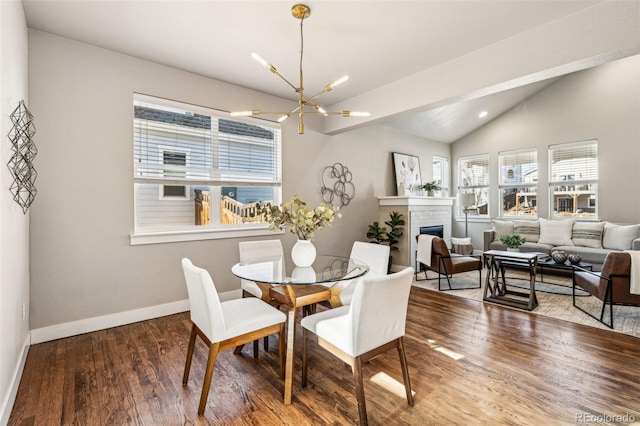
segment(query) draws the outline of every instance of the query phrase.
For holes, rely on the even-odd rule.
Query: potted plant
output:
[[[513,249],[510,251],[519,251],[519,247],[526,242],[526,239],[522,237],[517,233],[510,234],[506,234],[499,237],[500,242],[508,247],[508,249]]]
[[[292,259],[296,266],[305,267],[311,266],[316,257],[316,251],[311,241],[315,236],[316,232],[331,224],[337,217],[341,217],[338,207],[333,207],[322,204],[315,208],[311,208],[304,199],[294,194],[288,201],[279,205],[268,203],[261,205],[257,213],[264,216],[269,225],[269,229],[273,231],[286,228],[290,232],[296,235],[298,239],[292,250]]]
[[[384,222],[389,228],[382,226],[376,221],[370,224],[366,235],[370,243],[390,245],[390,253],[387,271],[390,272],[392,261],[392,253],[399,250],[397,246],[399,240],[403,235],[403,227],[406,223],[403,218],[403,214],[395,211],[389,212],[389,220]]]
[[[435,182],[437,181],[431,181],[433,182],[428,182],[422,185],[420,188],[426,191],[428,196],[433,196],[435,192],[436,191],[440,191],[441,187]]]

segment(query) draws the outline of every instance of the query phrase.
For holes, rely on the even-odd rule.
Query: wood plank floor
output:
[[[409,408],[403,395],[401,372],[395,351],[379,357],[364,366],[365,388],[370,425],[419,424],[495,424],[534,425],[592,423],[606,424],[640,422],[640,338],[571,323],[413,287],[411,293],[405,342],[416,405]],[[250,346],[237,356],[228,350],[219,356],[204,418],[196,415],[206,357],[205,345],[197,344],[189,384],[185,389],[181,382],[189,333],[188,313],[184,313],[31,346],[9,425],[177,425],[181,424],[256,425],[357,424],[357,411],[350,369],[315,345],[310,348],[309,386],[302,390],[298,357],[292,406],[282,406],[283,383],[278,379],[276,336],[271,338],[271,351],[254,360]]]

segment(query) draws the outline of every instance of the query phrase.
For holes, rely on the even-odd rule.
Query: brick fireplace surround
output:
[[[406,223],[403,236],[398,245],[399,251],[393,254],[393,263],[392,270],[396,271],[408,266],[415,267],[415,253],[417,246],[416,237],[420,232],[420,227],[425,226],[442,225],[444,238],[450,248],[450,238],[451,240],[453,205],[455,198],[444,197],[394,196],[378,197],[379,203],[379,219],[381,224],[389,220],[389,213],[395,211],[402,213]]]

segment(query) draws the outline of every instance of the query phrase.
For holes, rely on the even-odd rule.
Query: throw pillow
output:
[[[602,241],[605,224],[604,222],[597,222],[593,223],[589,222],[576,222],[573,227],[572,234],[572,238],[573,242],[576,246],[580,246],[594,248],[602,248]]]
[[[576,220],[549,220],[540,218],[540,238],[538,242],[555,246],[563,246],[568,245],[573,246],[574,244],[572,240],[572,231],[575,221]]]
[[[640,224],[636,225],[618,225],[606,222],[604,230],[603,240],[602,242],[603,248],[609,249],[628,250],[632,248],[632,241],[640,236]]]
[[[512,234],[514,231],[514,224],[510,221],[499,221],[496,220],[492,221],[494,233],[494,241],[499,241],[502,235]]]
[[[539,239],[540,235],[540,223],[537,221],[533,221],[513,220],[514,232],[521,235],[528,242],[537,243]]]

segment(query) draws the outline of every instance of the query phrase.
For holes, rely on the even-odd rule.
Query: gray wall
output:
[[[187,299],[179,260],[186,256],[210,271],[220,292],[240,289],[240,281],[230,273],[230,267],[238,260],[237,239],[130,246],[129,235],[133,230],[132,138],[132,95],[133,91],[225,110],[238,110],[264,105],[276,110],[289,109],[291,102],[135,58],[36,31],[29,31],[30,86],[33,112],[38,116],[40,182],[38,200],[32,212],[31,231],[31,261],[32,329]],[[319,233],[315,242],[319,252],[348,253],[354,240],[365,240],[367,224],[378,219],[377,195],[395,195],[390,152],[397,151],[420,155],[423,175],[431,174],[431,155],[449,156],[450,146],[426,141],[378,125],[334,136],[326,136],[316,131],[322,124],[321,120],[305,119],[305,135],[298,135],[296,120],[288,120],[283,127],[283,193],[285,199],[296,192],[312,203],[320,203],[321,170],[326,166],[340,161],[352,171],[357,195],[333,226]],[[281,237],[287,251],[295,241],[295,237],[290,234]]]
[[[598,139],[599,167],[598,201],[600,219],[624,223],[640,223],[640,119],[640,56],[634,56],[568,75],[564,77],[478,130],[455,142],[452,147],[454,188],[457,187],[457,157],[489,152],[491,170],[497,173],[498,152],[527,148],[538,148],[539,177],[538,208],[540,217],[549,217],[548,159],[547,150],[549,145],[593,139]],[[492,228],[489,222],[469,224],[470,235],[477,248],[482,246],[482,230]],[[492,217],[497,215],[499,193],[495,173],[491,182],[490,199]],[[464,222],[457,222],[456,227],[460,236],[464,231]]]
[[[0,6],[0,141],[0,268],[0,424],[5,424],[8,420],[20,377],[22,365],[28,347],[29,317],[29,213],[24,214],[20,206],[14,202],[9,189],[13,180],[6,166],[12,153],[11,144],[7,136],[12,126],[9,116],[23,99],[30,109],[27,85],[28,59],[27,51],[28,43],[26,24],[21,2],[9,2],[1,1]],[[40,140],[37,132],[35,137],[36,145]],[[23,320],[23,303],[26,309]],[[38,166],[38,157],[36,157],[36,169]],[[37,128],[38,116],[35,120]]]

